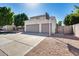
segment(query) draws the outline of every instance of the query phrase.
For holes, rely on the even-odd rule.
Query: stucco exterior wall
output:
[[[73,24],[73,31],[75,36],[78,37],[79,37],[79,24],[75,24],[74,26]]]
[[[73,27],[71,26],[64,26],[64,34],[72,34],[73,32]]]
[[[53,23],[52,24],[52,28],[51,26],[52,30],[52,34],[56,33],[56,19],[53,20],[49,22]]]

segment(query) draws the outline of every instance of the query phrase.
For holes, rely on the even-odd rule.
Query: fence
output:
[[[73,24],[73,32],[76,37],[79,37],[79,24],[75,24],[74,26]]]
[[[57,33],[64,34],[72,34],[73,32],[73,26],[57,26]]]
[[[79,24],[74,24],[76,25],[64,26],[57,26],[57,33],[66,34],[72,34],[72,33],[77,37],[79,37]]]

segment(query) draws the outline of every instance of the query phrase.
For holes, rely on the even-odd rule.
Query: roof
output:
[[[32,19],[40,17],[46,17],[46,15],[40,15],[31,17],[29,18]]]
[[[55,20],[55,16],[54,16],[49,17],[53,20],[54,18]]]
[[[56,19],[55,16],[51,16],[50,18],[49,14],[44,14],[42,15],[41,15],[30,17],[30,19],[38,19],[42,17],[45,17],[47,19],[52,19],[50,20]]]

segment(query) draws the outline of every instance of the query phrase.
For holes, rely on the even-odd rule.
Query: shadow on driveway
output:
[[[77,48],[69,44],[67,44],[69,51],[76,56],[79,56],[79,48]]]
[[[9,34],[15,34],[17,32],[0,32],[0,36],[2,34],[6,34],[4,35]]]
[[[75,36],[72,34],[54,34],[50,37],[54,37],[63,38],[74,40],[79,40],[79,38]]]
[[[43,36],[48,37],[49,36],[48,33],[44,33],[32,32],[23,32],[20,34],[25,34],[32,35],[39,36]]]

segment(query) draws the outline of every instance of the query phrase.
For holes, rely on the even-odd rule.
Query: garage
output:
[[[40,33],[38,32],[45,33],[49,33],[49,27],[49,23],[44,23],[46,24],[41,24],[41,28],[40,29],[40,24],[31,24],[26,26],[27,28],[26,27],[26,32],[35,32]],[[52,28],[52,24],[50,24],[51,27],[50,28]],[[51,32],[51,29],[50,30]]]
[[[42,33],[49,33],[49,23],[42,24],[42,28],[41,29],[43,30],[41,31]],[[52,28],[52,24],[50,24],[50,28]],[[50,29],[51,30],[51,29]]]
[[[26,31],[29,32],[39,32],[39,24],[30,24],[32,25],[27,25]]]

